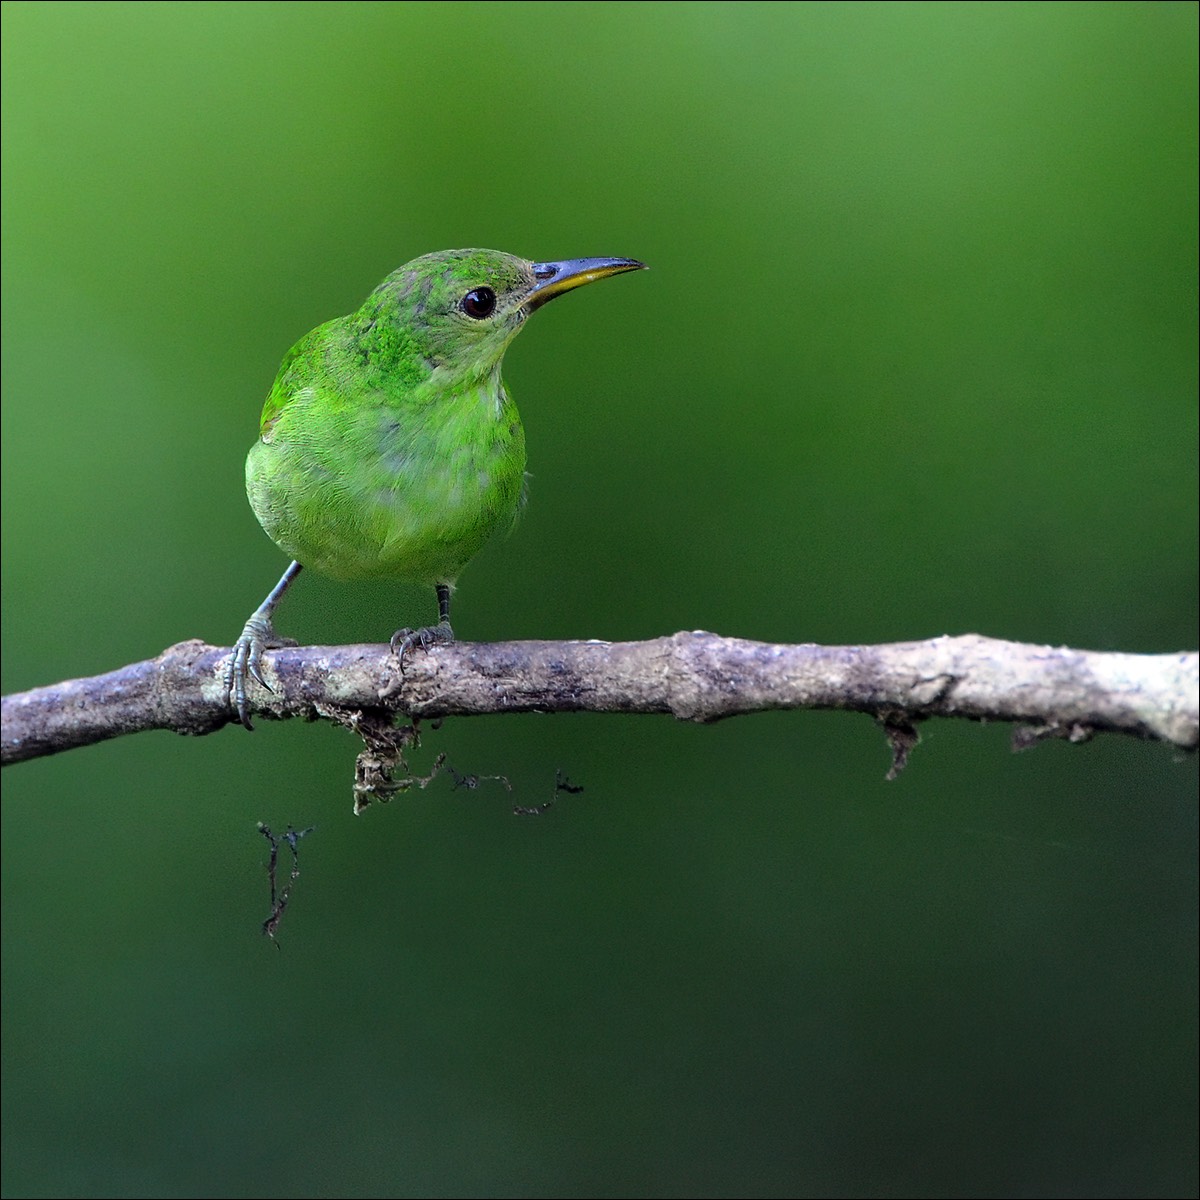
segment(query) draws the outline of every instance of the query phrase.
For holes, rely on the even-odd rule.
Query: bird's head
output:
[[[430,254],[413,260],[390,275],[370,296],[357,316],[375,340],[394,341],[396,348],[421,359],[429,370],[469,380],[481,378],[496,370],[508,345],[530,313],[558,295],[595,280],[644,267],[642,262],[621,258],[588,258],[538,263],[500,252],[480,249],[458,249]]]

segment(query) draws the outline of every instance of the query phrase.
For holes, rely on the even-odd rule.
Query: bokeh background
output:
[[[1166,652],[1196,645],[1196,6],[1189,4],[136,4],[3,6],[3,688],[11,691],[114,668],[192,636],[227,645],[285,565],[247,509],[241,468],[278,361],[297,336],[356,305],[387,271],[429,249],[481,244],[536,258],[628,254],[653,269],[587,289],[538,314],[506,360],[529,440],[532,499],[518,531],[467,569],[455,605],[460,637],[651,637],[690,627],[779,641],[867,642],[966,632],[1122,651]],[[454,720],[428,737],[416,766],[443,750],[458,771],[507,775],[516,790],[431,788],[351,816],[352,736],[324,726],[272,725],[197,739],[143,734],[4,772],[4,1193],[13,1196],[1181,1195],[1196,1191],[1196,760],[1117,737],[1011,755],[1008,729],[933,722],[905,775],[887,784],[884,740],[865,717],[799,712],[696,728],[653,717]],[[377,641],[432,614],[426,594],[302,578],[279,623],[304,642]],[[312,826],[277,951],[258,931],[269,904],[259,822]],[[549,799],[556,769],[587,790],[533,819],[511,811]]]

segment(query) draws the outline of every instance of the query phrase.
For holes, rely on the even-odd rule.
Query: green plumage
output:
[[[259,679],[262,649],[283,644],[270,623],[274,607],[303,565],[336,579],[393,579],[436,586],[441,620],[437,626],[395,634],[393,645],[401,655],[415,646],[450,640],[449,593],[461,569],[491,536],[512,526],[522,501],[526,449],[519,415],[500,378],[503,353],[530,313],[549,299],[586,282],[643,266],[629,259],[582,259],[538,264],[499,252],[473,249],[441,252],[416,259],[388,276],[354,314],[325,323],[301,339],[286,356],[262,411],[261,436],[247,458],[246,478],[249,501],[267,534],[295,561],[271,595],[249,620],[225,676],[242,723],[249,726],[245,687],[247,673]]]

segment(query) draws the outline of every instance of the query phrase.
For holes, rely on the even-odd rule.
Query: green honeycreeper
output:
[[[338,580],[391,579],[434,586],[439,603],[439,624],[417,630],[399,629],[390,640],[402,668],[408,651],[454,640],[449,618],[451,590],[462,568],[492,535],[512,527],[523,499],[526,457],[522,421],[501,378],[502,355],[531,312],[553,298],[582,284],[645,266],[632,258],[587,258],[537,263],[492,250],[460,249],[425,255],[394,271],[372,292],[357,312],[325,323],[302,338],[286,355],[262,412],[260,438],[247,455],[246,478],[249,501],[264,530],[294,561],[245,626],[225,668],[224,685],[242,726],[251,729],[246,691],[248,674],[267,687],[261,672],[263,650],[296,644],[274,632],[273,611],[304,565]]]

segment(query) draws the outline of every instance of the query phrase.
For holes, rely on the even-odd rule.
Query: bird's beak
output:
[[[622,258],[582,258],[576,259],[532,264],[536,282],[524,306],[531,312],[559,295],[590,282],[632,270],[645,269],[645,264],[640,261]]]

